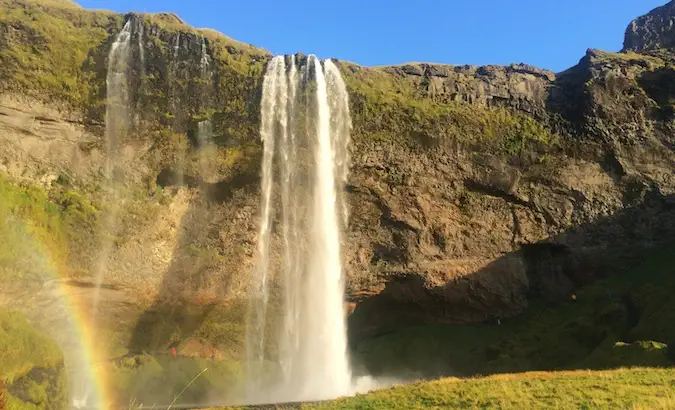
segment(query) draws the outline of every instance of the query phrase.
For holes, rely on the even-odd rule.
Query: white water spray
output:
[[[201,52],[200,67],[202,71],[202,78],[207,77],[208,75],[208,71],[211,60],[207,48],[206,40],[202,35],[201,40]]]
[[[138,27],[138,36],[137,41],[139,49],[140,64],[141,74],[141,81],[143,82],[145,81],[146,73],[145,66],[146,68],[145,61],[144,38],[144,26],[141,21],[137,21]]]
[[[341,236],[347,213],[341,187],[347,176],[347,150],[351,126],[346,88],[337,68],[331,61],[320,62],[316,57],[310,56],[298,75],[295,58],[276,57],[270,62],[264,79],[261,109],[261,134],[264,144],[262,176],[261,220],[258,245],[259,259],[252,286],[248,341],[249,383],[249,401],[296,401],[328,399],[350,394],[354,391],[348,357],[344,305],[344,284],[341,249]],[[283,319],[280,336],[271,340],[277,342],[278,362],[281,374],[269,384],[263,381],[265,350],[270,338],[266,329],[272,277],[281,282]],[[271,262],[273,238],[274,203],[280,194],[282,262],[278,265]]]
[[[132,23],[129,19],[117,36],[110,50],[108,57],[108,69],[106,81],[107,91],[105,126],[105,161],[104,166],[106,201],[109,207],[102,216],[99,249],[94,276],[95,284],[95,291],[93,299],[92,314],[95,321],[99,303],[101,286],[104,279],[104,272],[108,262],[113,243],[113,238],[119,206],[119,194],[115,179],[115,168],[120,142],[127,134],[130,122],[128,74],[131,51]],[[89,399],[94,389],[93,381],[86,378],[80,381],[72,395],[72,403],[76,408],[91,406]]]
[[[213,127],[210,118],[197,123],[197,138],[200,151],[199,156],[201,178],[208,178],[215,172],[214,165],[216,161],[213,150],[215,149],[212,139],[213,133]],[[207,106],[207,97],[208,86],[211,80],[211,73],[210,66],[211,58],[208,53],[206,40],[202,35],[201,40],[200,70],[201,72],[202,88],[200,102],[202,108]]]
[[[180,48],[180,44],[181,34],[179,33],[177,33],[176,38],[174,45],[174,60],[176,60],[178,56],[178,53]]]

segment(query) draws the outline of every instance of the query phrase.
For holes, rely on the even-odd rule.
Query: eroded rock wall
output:
[[[673,198],[675,188],[673,52],[661,49],[644,54],[609,54],[591,49],[578,65],[558,75],[524,65],[472,67],[416,64],[370,69],[340,62],[350,93],[351,112],[354,121],[351,174],[347,187],[352,212],[345,243],[352,334],[357,338],[409,324],[474,322],[520,313],[532,297],[562,299],[574,288],[606,275],[617,274],[633,253],[674,237]],[[0,170],[15,182],[38,184],[53,196],[70,189],[84,194],[99,212],[107,210],[100,189],[104,156],[102,134],[106,48],[126,17],[143,23],[146,66],[133,68],[144,75],[134,80],[135,130],[123,144],[117,170],[125,185],[119,233],[105,272],[106,283],[155,301],[154,305],[220,302],[244,297],[248,275],[254,266],[258,211],[259,138],[257,106],[267,53],[208,32],[196,32],[171,16],[118,16],[106,14],[94,20],[101,38],[87,48],[88,64],[72,68],[94,80],[91,91],[70,101],[45,95],[42,82],[20,99],[11,84],[26,86],[17,67],[3,73],[7,80],[0,109]],[[71,253],[91,253],[91,258],[77,259],[73,270],[88,281],[95,258],[95,242]],[[196,144],[196,125],[206,119],[213,121],[212,144],[207,147]],[[198,66],[204,43],[212,59],[212,74],[204,84]],[[14,21],[0,25],[5,30],[18,30]],[[31,27],[33,35],[44,38],[39,30]],[[86,10],[68,11],[90,16]]]

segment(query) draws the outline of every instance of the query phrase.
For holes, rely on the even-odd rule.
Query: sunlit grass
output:
[[[579,371],[571,372],[508,374],[484,378],[458,379],[453,378],[396,387],[350,398],[314,405],[307,405],[302,408],[331,409],[402,409],[447,408],[521,409],[534,408],[581,409],[601,408],[662,409],[675,407],[675,369],[622,369],[611,371]]]

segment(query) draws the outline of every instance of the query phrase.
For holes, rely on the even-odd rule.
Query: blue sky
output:
[[[617,52],[622,46],[624,30],[632,19],[664,3],[668,0],[570,0],[545,2],[540,0],[328,0],[322,1],[286,0],[77,0],[84,7],[120,11],[175,12],[192,26],[213,28],[235,39],[261,47],[275,54],[314,53],[322,58],[333,57],[369,66],[395,64],[414,61],[454,64],[493,64],[526,63],[560,72],[577,63],[588,47]]]

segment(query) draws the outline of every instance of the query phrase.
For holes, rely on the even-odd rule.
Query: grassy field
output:
[[[585,369],[609,369],[625,366],[670,366],[673,362],[673,349],[668,349],[669,342],[675,341],[675,308],[670,300],[675,288],[675,245],[671,244],[649,253],[626,274],[600,281],[575,292],[576,299],[553,303],[534,302],[523,315],[503,320],[501,326],[491,323],[471,325],[445,325],[412,327],[361,342],[356,347],[356,361],[374,375],[414,377],[466,376],[534,371]]]
[[[469,408],[498,409],[554,408],[559,409],[670,409],[675,408],[675,369],[657,369],[637,368],[606,371],[545,372],[500,375],[483,378],[461,379],[453,378],[396,387],[325,403],[301,406],[308,409],[403,409],[442,408],[465,409]]]

